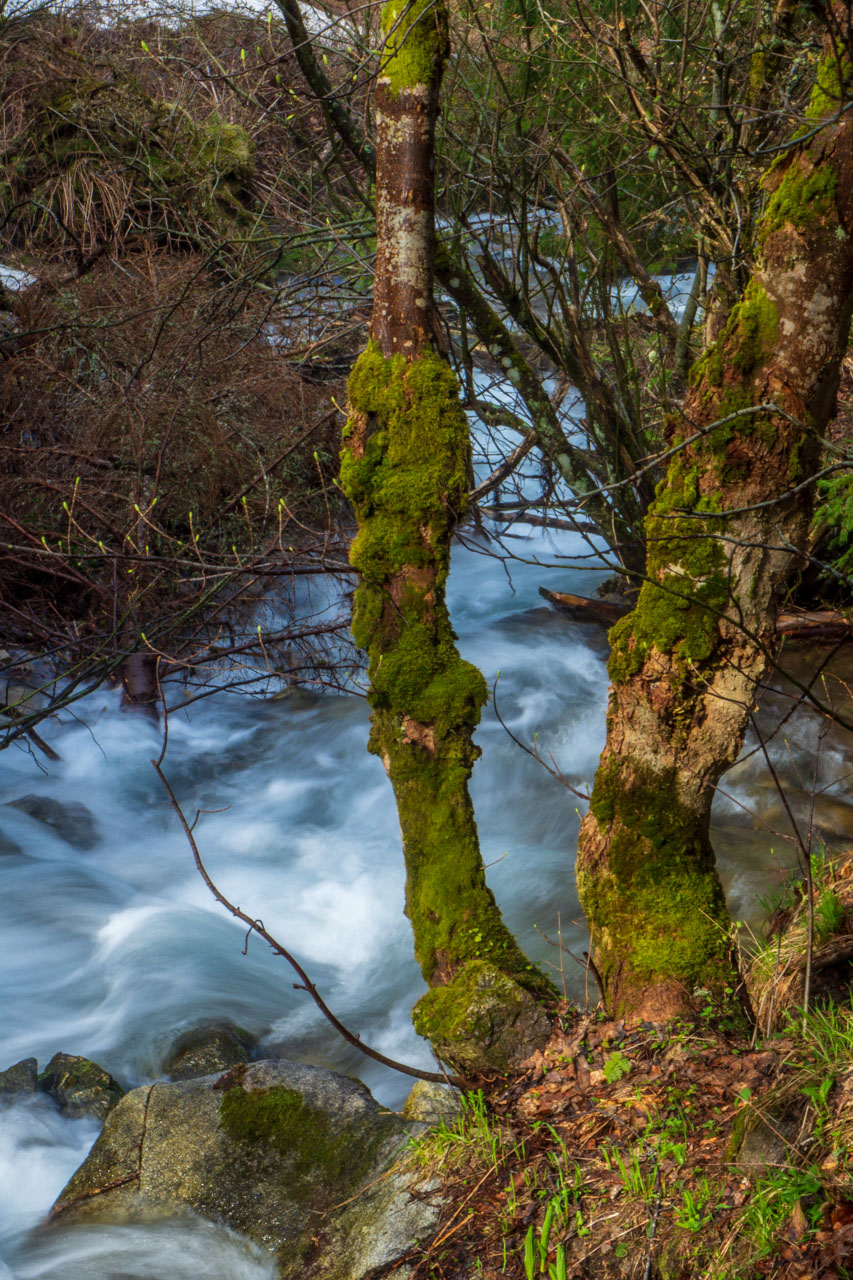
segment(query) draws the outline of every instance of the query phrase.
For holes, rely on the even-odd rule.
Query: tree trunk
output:
[[[454,373],[433,344],[433,144],[439,85],[448,43],[446,10],[442,2],[391,0],[382,11],[386,39],[376,91],[377,147],[377,267],[371,339],[348,382],[350,411],[341,466],[342,486],[355,507],[359,527],[350,558],[361,574],[354,605],[353,634],[368,655],[372,720],[370,749],[380,755],[394,787],[406,861],[406,910],[413,926],[416,956],[431,990],[416,1008],[415,1024],[443,1056],[471,1071],[512,1065],[533,1050],[518,1032],[547,1029],[532,996],[549,994],[549,984],[528,962],[503,922],[484,875],[467,780],[479,752],[471,738],[487,694],[482,674],[459,656],[445,603],[451,536],[466,507],[470,464],[469,432]]]
[[[731,950],[729,921],[709,839],[710,810],[717,781],[738,756],[757,688],[774,650],[777,609],[807,536],[820,433],[834,410],[840,359],[846,347],[853,299],[853,119],[838,108],[850,95],[838,82],[850,65],[832,48],[821,64],[802,141],[781,154],[764,181],[769,197],[759,230],[760,253],[754,276],[714,346],[694,366],[682,417],[670,424],[670,445],[685,444],[672,460],[647,518],[647,575],[634,612],[613,628],[608,733],[580,843],[577,880],[610,1010],[616,1016],[660,1020],[695,1010],[705,988],[718,1005],[731,1004],[737,981]]]

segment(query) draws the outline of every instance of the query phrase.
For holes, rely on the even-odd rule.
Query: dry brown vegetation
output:
[[[228,288],[214,286],[198,259],[152,254],[124,258],[120,271],[100,264],[71,288],[25,300],[27,333],[3,364],[3,433],[0,442],[0,512],[7,539],[1,593],[28,642],[51,617],[54,640],[81,625],[98,632],[133,615],[154,639],[160,609],[186,608],[192,598],[244,563],[248,572],[279,571],[291,545],[317,541],[306,521],[326,523],[320,492],[331,487],[338,419],[326,385],[312,383],[289,366],[286,355],[263,338],[264,316]]]
[[[329,307],[319,323],[303,303],[300,278],[281,271],[326,265],[335,253],[324,217],[353,197],[347,174],[319,159],[325,140],[321,114],[297,85],[282,23],[219,12],[180,24],[130,20],[83,7],[63,12],[32,11],[6,17],[0,29],[0,206],[7,263],[27,271],[38,282],[18,292],[0,289],[0,521],[6,553],[0,562],[1,648],[19,699],[24,665],[36,650],[52,658],[37,667],[34,683],[65,676],[63,698],[119,672],[133,697],[142,660],[141,697],[151,700],[156,679],[248,645],[232,626],[273,590],[285,659],[269,636],[262,662],[291,668],[293,641],[334,625],[289,617],[284,580],[343,560],[335,530],[343,510],[334,488],[346,359],[365,318],[358,296]],[[15,733],[34,723],[55,700],[52,695],[17,704]],[[127,680],[130,654],[138,676]]]

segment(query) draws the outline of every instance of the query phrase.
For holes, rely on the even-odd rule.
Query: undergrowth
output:
[[[446,1223],[417,1261],[417,1276],[437,1280],[510,1277],[514,1280],[650,1277],[660,1280],[757,1280],[771,1276],[786,1280],[844,1280],[853,1270],[853,1006],[846,960],[837,968],[832,992],[826,983],[807,1013],[780,994],[774,1029],[750,1042],[711,1023],[628,1029],[620,1022],[569,1012],[544,1053],[531,1060],[526,1079],[463,1098],[461,1114],[414,1144],[415,1158],[439,1178],[451,1201]],[[820,913],[827,927],[847,927],[850,862],[834,864],[822,856],[815,860],[815,899],[833,904]],[[788,886],[790,955],[799,956],[804,908],[801,892]],[[846,946],[847,933],[823,934],[816,955]]]

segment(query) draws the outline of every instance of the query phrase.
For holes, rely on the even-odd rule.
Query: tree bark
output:
[[[686,441],[672,461],[646,519],[647,575],[635,611],[613,628],[608,734],[580,842],[577,880],[609,1006],[615,1016],[660,1020],[694,1011],[709,991],[717,1005],[732,1004],[738,980],[731,952],[729,920],[709,838],[710,809],[717,781],[739,754],[754,698],[774,649],[777,610],[807,537],[820,433],[834,410],[840,359],[846,347],[853,301],[853,118],[838,109],[848,98],[849,59],[831,48],[822,61],[802,140],[783,152],[764,180],[769,199],[759,229],[760,251],[755,273],[714,346],[694,366],[682,416],[670,425],[670,444]],[[742,416],[716,428],[712,424],[733,414]],[[754,410],[770,403],[780,412]]]
[[[459,656],[444,598],[452,533],[466,509],[470,463],[469,431],[454,373],[433,344],[433,274],[434,252],[433,145],[439,86],[448,45],[446,8],[442,2],[391,0],[383,9],[385,43],[376,91],[377,145],[377,267],[371,340],[349,379],[350,416],[342,455],[341,480],[359,521],[350,559],[361,575],[354,602],[353,634],[368,655],[372,722],[370,749],[381,756],[395,791],[406,862],[406,909],[413,927],[416,958],[432,991],[416,1008],[415,1025],[445,1057],[454,1058],[451,1028],[466,1022],[476,987],[503,992],[514,1007],[550,992],[549,984],[528,962],[504,924],[485,879],[467,781],[479,752],[471,738],[487,694],[482,674]],[[486,1019],[478,1035],[483,1051],[455,1057],[469,1071],[509,1065],[515,1052],[508,1031],[496,1051],[495,1020]]]

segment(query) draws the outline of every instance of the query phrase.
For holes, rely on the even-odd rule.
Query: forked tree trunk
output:
[[[759,231],[760,256],[754,276],[716,343],[693,369],[682,419],[672,423],[670,445],[687,442],[672,460],[645,523],[648,543],[647,575],[635,611],[613,629],[607,739],[581,835],[577,881],[609,1007],[614,1014],[658,1020],[693,1011],[704,987],[718,1004],[730,1003],[736,984],[728,916],[709,839],[710,809],[718,779],[739,755],[755,693],[773,650],[776,612],[805,542],[811,511],[812,477],[819,459],[819,436],[834,410],[840,360],[846,348],[853,297],[853,118],[838,111],[850,93],[838,81],[849,77],[849,60],[832,50],[823,58],[802,141],[781,154],[764,181],[770,195]]]
[[[503,922],[484,874],[467,780],[479,752],[471,738],[487,694],[482,674],[458,654],[445,602],[451,536],[465,510],[470,466],[469,430],[453,372],[433,343],[433,270],[434,248],[433,145],[439,86],[448,45],[446,8],[440,0],[391,1],[383,8],[385,43],[376,92],[377,152],[377,267],[371,341],[354,368],[349,384],[350,413],[341,466],[342,484],[355,509],[359,525],[350,560],[362,575],[355,596],[353,634],[368,655],[372,720],[370,746],[382,759],[394,787],[406,860],[406,909],[414,930],[415,953],[431,991],[416,1008],[415,1023],[442,1055],[469,1070],[506,1066],[531,1052],[523,1037],[545,1031],[540,1011],[529,993],[547,994],[550,987],[524,956]]]

